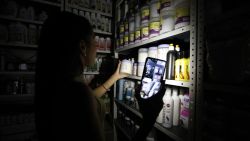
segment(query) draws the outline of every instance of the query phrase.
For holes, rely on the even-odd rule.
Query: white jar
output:
[[[135,15],[135,28],[140,28],[141,20],[140,12],[137,12]]]
[[[189,25],[190,21],[190,16],[189,5],[190,5],[188,1],[184,1],[186,2],[183,2],[176,7],[176,16],[175,25],[175,29],[176,29]]]
[[[137,75],[138,65],[139,64],[135,63],[133,65],[133,73],[132,73],[135,77]]]
[[[146,5],[142,7],[141,10],[141,23],[144,23],[149,21],[149,15],[150,15],[149,11],[150,9],[148,5]]]
[[[123,60],[122,60],[121,64],[120,73],[130,74],[131,76],[132,72],[132,65],[131,61],[125,59]]]
[[[145,62],[138,62],[137,76],[142,76]]]
[[[158,51],[157,56],[157,58],[163,60],[167,61],[167,55],[169,48],[169,44],[161,44],[158,46],[157,53]]]
[[[129,32],[134,32],[135,30],[135,17],[133,16],[132,15],[129,19]]]
[[[161,18],[158,17],[150,19],[149,26],[149,35],[150,39],[152,37],[158,36],[160,32],[160,19]]]
[[[158,48],[156,47],[150,47],[148,50],[148,57],[157,58],[158,50],[157,52]]]
[[[135,35],[135,43],[139,43],[141,40],[141,32],[140,27],[138,28],[136,28]]]
[[[163,33],[168,32],[173,30],[175,26],[175,10],[171,10],[163,9],[162,11],[161,9],[160,15],[161,29],[160,33],[162,34]]]
[[[141,27],[141,40],[147,40],[149,37],[149,26],[148,22],[146,22],[142,24]]]
[[[160,2],[159,0],[152,0],[150,4],[150,19],[151,19],[155,17],[159,17]]]
[[[140,48],[138,51],[138,62],[145,62],[147,57],[148,57],[148,49],[146,48]]]

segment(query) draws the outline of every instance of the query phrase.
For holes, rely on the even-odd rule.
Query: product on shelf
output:
[[[145,40],[149,39],[149,22],[145,22],[141,24],[141,39],[142,41]]]
[[[166,10],[171,9],[174,7],[174,1],[172,0],[161,0],[160,5],[160,10],[168,9]]]
[[[190,13],[189,8],[190,10],[190,4],[189,0],[185,0],[181,2],[176,5],[176,14],[175,29],[177,29],[181,27],[189,25],[190,21]]]
[[[174,48],[174,45],[172,44],[169,45],[169,50],[167,54],[167,68],[166,75],[166,79],[173,80],[175,79],[175,64],[176,56],[176,52]]]
[[[172,92],[173,106],[173,126],[178,126],[179,124],[180,110],[179,112],[180,108],[180,100],[178,96],[178,91],[177,87],[173,87]]]
[[[182,77],[181,72],[181,63],[182,55],[181,54],[179,45],[176,45],[175,49],[177,53],[176,54],[175,69],[175,80],[181,80]]]
[[[130,74],[131,76],[132,72],[132,62],[129,60],[124,59],[123,61],[122,59],[120,71],[121,73]]]
[[[158,36],[160,32],[160,18],[158,17],[154,17],[156,18],[151,18],[149,24],[149,35],[150,39],[152,37]]]
[[[160,1],[158,0],[151,0],[150,7],[150,19],[151,19],[155,17],[159,17],[160,3]]]
[[[149,47],[148,50],[148,57],[157,58],[157,54],[158,54],[157,50],[157,46],[155,47],[156,46],[152,47]]]
[[[167,57],[166,57],[169,50],[169,44],[162,44],[158,45],[157,53],[158,51],[157,58],[159,59],[167,61]]]
[[[180,125],[185,128],[188,128],[189,114],[190,114],[189,111],[190,113],[189,108],[189,103],[190,99],[189,98],[189,94],[184,94],[183,99],[183,108],[181,112],[180,110]]]
[[[172,88],[168,87],[166,89],[165,95],[163,97],[163,118],[162,116],[163,120],[162,125],[167,128],[171,128],[172,127],[173,119],[173,100],[171,96],[171,89]]]
[[[175,20],[175,11],[174,9],[168,10],[169,9],[165,9],[161,10],[160,14],[161,26],[161,30],[160,32],[161,34],[167,32],[174,30]]]
[[[150,9],[148,5],[144,5],[141,9],[141,23],[144,23],[149,22],[150,10]]]

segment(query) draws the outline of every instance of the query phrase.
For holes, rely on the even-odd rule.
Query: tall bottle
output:
[[[184,88],[180,88],[179,95],[178,94],[180,101],[180,109],[179,113],[181,113],[182,110],[183,112],[184,104]]]
[[[176,56],[176,52],[174,48],[173,44],[170,44],[168,53],[167,54],[167,74],[166,79],[173,80],[175,79],[175,74],[174,70],[175,72],[175,66],[174,68],[175,64]]]
[[[172,95],[173,103],[173,126],[178,126],[179,124],[179,116],[180,114],[179,115],[180,110],[179,112],[180,106],[180,100],[178,96],[178,91],[177,87],[173,87]]]
[[[179,45],[176,45],[175,50],[176,50],[176,54],[175,67],[175,80],[180,80],[181,75],[180,77],[181,65],[181,54]]]
[[[171,128],[172,127],[173,119],[173,100],[171,96],[171,88],[169,87],[167,87],[165,94],[163,98],[164,105],[163,106],[163,126],[167,128]]]

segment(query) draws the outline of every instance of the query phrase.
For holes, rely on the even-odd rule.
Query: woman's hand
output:
[[[120,74],[121,61],[119,61],[117,68],[114,74],[113,74],[116,78],[118,80],[125,77],[129,76],[129,74],[121,73]]]

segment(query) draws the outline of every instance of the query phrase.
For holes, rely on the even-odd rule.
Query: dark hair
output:
[[[93,30],[91,25],[87,19],[68,12],[59,12],[59,13],[49,17],[45,22],[41,31],[41,36],[40,36],[38,52],[37,65],[37,72],[38,76],[46,77],[51,74],[55,77],[61,75],[68,77],[72,77],[72,76],[82,72],[83,67],[80,61],[80,40],[84,40],[88,47],[90,45],[91,37],[92,39]],[[43,76],[44,73],[47,76]]]

